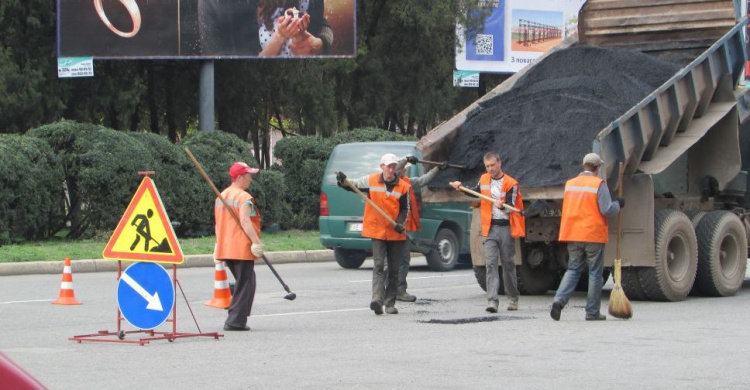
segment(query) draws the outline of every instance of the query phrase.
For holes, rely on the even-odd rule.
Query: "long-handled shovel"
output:
[[[419,163],[430,165],[436,165],[438,166],[444,164],[440,162],[439,162],[423,160],[418,160]],[[463,170],[464,170],[468,168],[464,165],[452,164],[447,164],[447,167],[452,168]]]
[[[624,292],[621,285],[621,264],[620,245],[622,228],[621,223],[621,211],[617,217],[616,257],[614,260],[614,287],[611,292],[608,309],[609,314],[617,318],[628,319],[632,317],[632,307],[630,302]],[[623,163],[619,163],[619,181],[618,196],[622,198],[623,188]]]
[[[538,216],[549,209],[549,205],[545,201],[541,200],[536,200],[530,204],[528,208],[521,210],[515,207],[506,204],[505,203],[503,207],[513,212],[521,213],[523,215],[527,218]],[[458,189],[464,192],[478,197],[488,201],[493,202],[496,200],[492,198],[462,186]]]
[[[350,188],[362,198],[366,202],[372,207],[388,221],[394,226],[398,223],[389,216],[389,215],[376,204],[366,195],[360,190],[355,186],[351,184],[348,180],[345,180],[344,184]],[[404,234],[410,242],[416,246],[435,250],[439,250],[438,244],[430,240],[414,238],[410,233],[405,231],[401,234]],[[340,173],[337,170],[336,174]]]
[[[241,230],[242,226],[239,218],[234,211],[228,204],[206,173],[201,165],[189,150],[186,146],[184,149],[205,180],[213,190],[229,212]],[[281,284],[287,294],[283,299],[292,300],[296,300],[296,293],[292,292],[282,279],[271,263],[264,254],[261,257]]]
[[[459,186],[459,190],[463,191],[464,192],[475,196],[480,198],[494,203],[497,200],[485,195],[467,188],[463,186]],[[503,204],[503,208],[505,208],[513,212],[525,214],[524,211],[517,208],[509,205],[507,204]]]

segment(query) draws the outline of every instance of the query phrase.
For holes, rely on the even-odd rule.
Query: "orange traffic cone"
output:
[[[231,294],[227,279],[227,274],[223,262],[218,262],[215,266],[214,296],[212,300],[205,303],[206,305],[217,308],[224,309],[229,307],[231,302]]]
[[[62,305],[78,305],[83,304],[76,300],[74,294],[71,263],[70,257],[66,257],[64,261],[64,267],[60,291],[58,299],[51,303]]]

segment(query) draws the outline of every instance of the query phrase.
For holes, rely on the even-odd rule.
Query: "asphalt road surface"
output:
[[[378,389],[387,387],[413,389],[499,388],[504,389],[626,389],[631,388],[746,389],[750,380],[750,277],[735,298],[691,298],[679,303],[633,302],[634,315],[631,320],[584,321],[585,294],[576,293],[558,323],[548,317],[553,292],[545,296],[521,296],[519,312],[485,313],[486,299],[467,266],[447,273],[429,272],[423,258],[415,258],[409,277],[409,291],[420,299],[415,303],[398,303],[399,314],[376,316],[369,309],[372,261],[368,260],[359,270],[344,270],[334,263],[277,265],[278,271],[298,297],[295,301],[283,300],[285,293],[266,266],[258,263],[258,291],[250,322],[252,332],[224,332],[221,328],[227,312],[203,305],[213,295],[213,268],[180,269],[178,276],[199,326],[205,333],[218,331],[225,336],[218,340],[203,337],[153,341],[145,345],[69,341],[68,337],[116,329],[116,273],[74,273],[74,289],[81,306],[61,306],[49,304],[58,296],[61,277],[53,275],[0,276],[0,350],[51,389]],[[195,332],[197,328],[178,289],[177,303],[178,331]],[[606,313],[608,290],[601,306]],[[167,323],[156,330],[172,329]],[[135,339],[136,334],[127,334],[126,340]]]

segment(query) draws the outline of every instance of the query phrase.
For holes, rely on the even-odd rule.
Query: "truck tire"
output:
[[[482,290],[486,292],[486,266],[474,266],[474,273],[478,284]]]
[[[639,273],[639,269],[635,267],[622,267],[622,287],[627,297],[631,300],[643,301],[648,300],[648,297],[640,282]]]
[[[362,265],[364,261],[367,256],[367,253],[363,251],[346,249],[342,248],[334,248],[334,256],[336,261],[342,268],[349,269],[354,269],[358,268]]]
[[[552,286],[554,275],[543,267],[532,268],[525,260],[521,265],[517,267],[518,289],[521,294],[528,295],[538,295],[545,294]]]
[[[691,221],[692,224],[694,229],[697,229],[698,225],[702,219],[706,214],[707,213],[703,211],[693,210],[689,210],[691,211],[686,211],[685,213]]]
[[[748,253],[747,248],[747,239],[743,222],[734,214],[727,211],[714,211],[705,215],[699,224],[696,232],[698,241],[698,267],[696,279],[696,286],[698,291],[708,296],[733,296],[742,287],[746,270]]]
[[[432,250],[425,255],[429,268],[434,271],[444,272],[452,270],[458,262],[459,246],[459,242],[455,233],[450,228],[440,228],[435,237],[435,242],[438,244],[439,250]]]
[[[655,216],[655,227],[654,232],[655,240],[655,267],[643,267],[638,272],[641,285],[649,299],[661,301],[679,301],[684,299],[690,291],[695,280],[697,265],[697,239],[690,219],[683,212],[668,209],[658,211]]]
[[[588,292],[588,280],[589,282],[588,273],[588,266],[587,266],[584,273],[581,276],[576,286],[575,291],[582,292]],[[609,279],[611,272],[612,274],[612,269],[608,267],[604,267],[602,272],[602,276],[603,280],[602,285],[606,284]]]
[[[478,283],[482,290],[486,292],[486,266],[474,266],[474,271],[476,279]],[[499,267],[499,276],[498,294],[504,295],[504,282],[502,276],[502,267]]]

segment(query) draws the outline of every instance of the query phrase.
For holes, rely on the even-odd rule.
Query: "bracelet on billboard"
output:
[[[131,17],[133,24],[133,29],[129,32],[124,32],[114,27],[105,14],[102,4],[102,0],[93,0],[95,8],[100,18],[110,30],[121,37],[128,38],[135,36],[139,32],[141,25],[141,13],[135,0],[118,0],[124,5]]]

